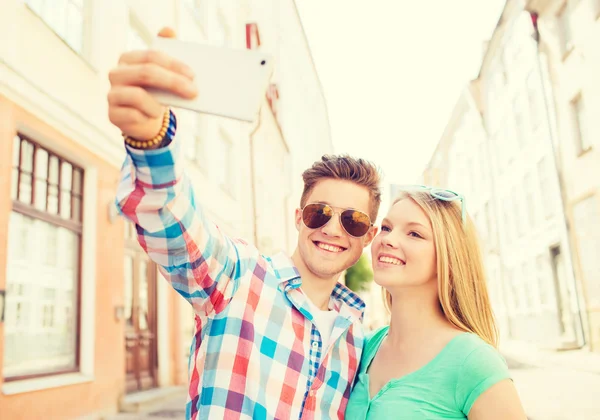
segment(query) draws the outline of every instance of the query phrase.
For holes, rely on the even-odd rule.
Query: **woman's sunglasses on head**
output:
[[[339,212],[340,223],[344,230],[351,236],[358,238],[365,235],[373,225],[370,218],[366,213],[353,209],[345,209]],[[328,224],[335,214],[339,214],[331,206],[321,203],[311,203],[304,206],[302,210],[302,219],[305,226],[311,229],[318,229]]]
[[[466,224],[466,200],[463,195],[453,191],[446,189],[438,188],[422,185],[408,185],[404,186],[398,186],[399,190],[412,191],[420,191],[427,192],[433,197],[440,200],[449,202],[454,201],[460,201],[461,205],[461,215],[463,226],[467,225]]]

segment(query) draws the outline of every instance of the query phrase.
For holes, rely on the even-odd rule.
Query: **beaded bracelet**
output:
[[[137,140],[126,135],[124,135],[124,142],[128,145],[137,149],[146,149],[151,148],[161,143],[164,139],[168,129],[170,120],[170,110],[171,109],[167,108],[164,114],[163,118],[163,122],[160,130],[158,134],[152,139],[143,141]]]

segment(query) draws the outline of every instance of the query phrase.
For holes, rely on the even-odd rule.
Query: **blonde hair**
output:
[[[446,319],[456,327],[464,331],[474,333],[496,348],[498,344],[498,333],[487,290],[485,271],[479,243],[474,224],[468,215],[466,226],[462,227],[461,204],[458,200],[452,202],[440,200],[423,191],[404,191],[394,200],[393,204],[405,199],[411,199],[425,212],[431,222],[436,252],[439,302]],[[385,302],[388,310],[391,310],[391,295],[384,289]]]

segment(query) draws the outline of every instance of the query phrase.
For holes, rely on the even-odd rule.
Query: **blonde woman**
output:
[[[386,301],[391,314],[390,325],[374,332],[367,338],[356,383],[347,406],[346,419],[416,419],[521,420],[526,416],[504,360],[497,350],[497,331],[489,301],[481,255],[474,227],[466,215],[464,197],[451,191],[424,187],[406,188],[395,201],[381,225],[381,231],[372,242],[372,256],[375,282],[384,288]]]

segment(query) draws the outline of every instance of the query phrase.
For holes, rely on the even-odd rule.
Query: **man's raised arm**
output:
[[[127,156],[123,166],[116,202],[121,214],[136,225],[139,243],[176,290],[191,303],[197,313],[207,315],[222,309],[237,287],[236,281],[246,254],[256,252],[245,245],[236,242],[221,233],[217,226],[208,220],[195,200],[193,188],[185,173],[181,145],[176,138],[177,121],[174,114],[157,102],[144,88],[151,87],[166,89],[189,99],[196,95],[191,72],[185,65],[160,52],[152,51],[135,51],[122,54],[118,67],[110,72],[111,89],[108,95],[110,121],[121,130],[126,139]],[[174,36],[171,30],[162,30],[160,36]]]

